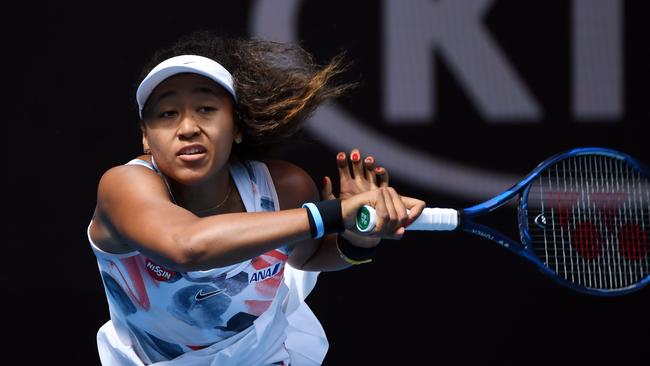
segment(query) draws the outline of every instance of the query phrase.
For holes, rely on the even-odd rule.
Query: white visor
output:
[[[234,88],[232,75],[221,65],[215,61],[205,57],[194,55],[182,55],[167,59],[156,66],[144,79],[140,84],[136,93],[136,98],[138,105],[140,118],[142,118],[143,109],[147,100],[155,88],[164,80],[174,75],[181,73],[195,73],[206,77],[216,82],[230,93],[234,101],[237,101],[236,94]]]

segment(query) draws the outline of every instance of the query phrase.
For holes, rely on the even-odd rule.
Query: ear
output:
[[[243,139],[243,133],[239,124],[235,123],[234,126],[234,142],[237,144],[241,143]]]
[[[140,126],[142,134],[142,138],[143,150],[145,154],[149,154],[150,153],[150,149],[147,136],[147,132],[146,128],[142,122],[140,125]]]

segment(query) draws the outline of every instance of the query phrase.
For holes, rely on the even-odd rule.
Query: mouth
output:
[[[205,157],[207,152],[206,148],[201,145],[197,144],[193,144],[184,147],[177,152],[177,156],[184,161],[190,162],[199,160]]]

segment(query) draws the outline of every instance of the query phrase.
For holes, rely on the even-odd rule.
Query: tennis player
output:
[[[104,285],[111,319],[98,330],[97,341],[102,365],[321,365],[329,346],[322,327],[304,300],[313,288],[319,272],[339,270],[369,261],[381,239],[400,239],[407,223],[415,219],[426,205],[422,201],[401,196],[389,186],[387,170],[376,166],[372,156],[363,158],[359,150],[338,154],[336,161],[340,176],[339,198],[332,193],[332,181],[326,176],[320,193],[309,174],[292,163],[264,159],[267,149],[291,142],[305,120],[320,104],[345,92],[351,84],[337,84],[332,80],[344,70],[340,57],[321,67],[315,64],[311,55],[298,46],[255,40],[228,38],[198,31],[157,52],[144,71],[136,93],[144,154],[104,173],[99,183],[96,209],[87,231]],[[365,204],[375,207],[379,216],[376,229],[367,237],[354,231],[355,213]]]

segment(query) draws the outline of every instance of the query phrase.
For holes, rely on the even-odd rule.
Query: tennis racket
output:
[[[493,241],[523,257],[539,267],[544,273],[568,288],[592,295],[620,295],[640,289],[650,281],[650,182],[648,170],[631,156],[611,149],[591,147],[579,148],[550,157],[539,165],[522,181],[495,197],[477,205],[459,210],[446,208],[428,208],[405,230],[442,231],[461,230]],[[493,211],[511,200],[518,195],[518,211],[517,215],[520,240],[513,239],[492,228],[475,222],[475,218]],[[356,222],[359,232],[369,232],[375,227],[376,213],[373,207],[365,206],[358,213]]]

